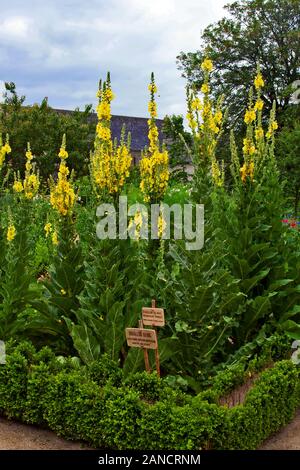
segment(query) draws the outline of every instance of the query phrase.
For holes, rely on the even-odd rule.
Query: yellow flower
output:
[[[23,190],[23,186],[21,181],[17,181],[17,179],[14,183],[13,188],[14,191],[18,193],[22,192]]]
[[[52,235],[52,242],[54,246],[57,246],[59,244],[57,232],[55,230]]]
[[[268,132],[266,133],[266,137],[269,139],[273,136],[274,132],[274,131],[278,129],[278,125],[277,121],[273,120],[269,125]]]
[[[9,144],[10,143],[6,143],[3,148],[4,148],[5,153],[9,154],[10,152],[11,154],[11,148]]]
[[[203,108],[203,117],[207,116],[211,111],[211,106],[210,102],[209,102],[205,103],[205,104]]]
[[[252,108],[251,108],[247,110],[245,114],[244,121],[246,124],[250,124],[251,123],[255,120],[256,116],[256,113],[254,109]]]
[[[106,101],[101,101],[97,107],[97,112],[98,118],[99,120],[103,119],[110,120],[111,118],[110,104]]]
[[[256,153],[256,149],[254,144],[251,139],[245,138],[243,141],[243,151],[244,155],[252,155]]]
[[[62,288],[60,292],[61,292],[62,295],[66,295],[66,291]]]
[[[148,110],[151,116],[152,117],[156,117],[157,115],[157,110],[156,103],[151,101],[150,101],[148,105]]]
[[[103,90],[99,90],[101,100],[97,108],[98,121],[96,129],[95,149],[90,158],[90,168],[93,185],[96,191],[107,191],[109,194],[114,195],[119,192],[125,183],[126,179],[129,175],[129,171],[131,164],[132,158],[130,154],[130,142],[125,143],[125,129],[122,130],[120,146],[115,145],[112,141],[111,130],[111,107],[110,103],[114,96],[110,86],[110,79],[109,76],[103,86]]]
[[[37,175],[33,174],[27,174],[24,181],[24,190],[25,196],[27,199],[31,199],[37,194],[39,187],[40,183]]]
[[[148,89],[152,95],[153,92],[153,94],[157,93],[157,88],[155,83],[150,83],[148,87]]]
[[[165,220],[162,214],[160,214],[158,220],[158,237],[161,238],[162,238],[165,233],[165,232],[167,225]]]
[[[245,162],[241,168],[240,169],[241,179],[244,184],[248,175],[249,176],[251,180],[252,181],[253,181],[254,175],[254,163],[252,160],[249,162]]]
[[[6,138],[6,142],[3,146],[2,143],[2,137],[0,133],[0,170],[5,160],[6,154],[11,153],[11,148],[9,144],[9,138],[7,134]]]
[[[209,129],[216,134],[218,134],[220,130],[218,126],[217,126],[214,118],[211,114],[208,121]]]
[[[32,161],[33,157],[31,150],[27,150],[25,154],[26,155],[26,159],[30,161],[31,159]]]
[[[52,224],[48,222],[48,223],[45,224],[44,228],[46,235],[46,237],[48,237],[52,230]]]
[[[205,94],[209,93],[210,89],[210,86],[206,83],[204,83],[201,87],[201,92]]]
[[[209,58],[205,58],[201,65],[201,69],[204,71],[211,72],[213,68],[213,63]]]
[[[214,118],[216,123],[219,124],[222,122],[223,115],[221,110],[217,110],[214,116]]]
[[[264,88],[264,81],[261,73],[259,71],[255,78],[254,83],[256,90],[258,90],[262,88],[263,86]]]
[[[61,147],[58,155],[61,159],[67,159],[68,157],[68,152],[64,149],[66,148]]]
[[[278,125],[277,121],[273,121],[271,124],[272,130],[274,131],[278,129]]]
[[[69,170],[67,167],[65,160],[65,154],[60,151],[59,155],[62,161],[61,161],[58,174],[58,179],[56,185],[51,179],[50,203],[54,209],[58,211],[60,215],[65,216],[70,213],[75,203],[75,193],[71,183],[68,179]],[[65,136],[64,134],[61,150],[63,149],[65,152],[66,140]]]
[[[109,128],[105,127],[100,123],[98,123],[97,126],[96,131],[99,138],[100,139],[107,141],[109,141],[111,138],[111,132]]]
[[[193,130],[197,127],[197,123],[192,113],[187,113],[186,117],[190,128]]]
[[[7,230],[7,241],[9,242],[13,241],[16,235],[16,230],[14,225],[12,224],[10,224]]]
[[[197,111],[197,110],[201,110],[203,105],[202,104],[201,100],[197,97],[195,98],[191,101],[191,109]]]
[[[256,140],[259,140],[263,138],[264,136],[264,132],[262,128],[263,127],[259,127],[255,130],[255,134]]]
[[[258,99],[255,104],[254,109],[260,111],[263,109],[264,103],[262,99]]]
[[[212,174],[213,181],[216,187],[222,187],[224,184],[225,173],[224,172],[224,163],[222,166],[222,171],[215,157],[213,157],[212,160],[212,168],[211,166]]]
[[[156,113],[156,105],[152,91],[155,87],[154,76],[155,75],[151,74],[151,82],[149,88],[151,92],[151,100],[149,106],[149,110],[151,118],[148,122],[149,131],[148,135],[149,141],[149,146],[147,150],[144,154],[140,162],[140,173],[141,177],[140,188],[143,194],[144,201],[148,202],[152,199],[161,199],[165,192],[168,184],[169,176],[169,157],[166,149],[160,150],[159,137],[159,133],[156,124],[153,109]]]
[[[115,100],[115,96],[110,87],[107,87],[105,90],[105,98],[106,98],[108,102],[111,102],[114,98]]]

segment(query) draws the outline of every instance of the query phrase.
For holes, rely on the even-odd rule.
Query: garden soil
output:
[[[33,426],[29,425],[26,425],[0,418],[0,450],[86,450],[89,448],[77,442],[68,441],[57,436],[51,431]]]

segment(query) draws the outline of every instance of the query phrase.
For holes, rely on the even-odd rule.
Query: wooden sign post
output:
[[[139,328],[125,328],[127,343],[129,347],[138,347],[143,349],[145,367],[147,372],[151,372],[149,360],[148,349],[155,349],[155,354],[156,370],[159,377],[160,377],[160,361],[157,334],[157,326],[165,326],[164,310],[160,308],[156,308],[156,301],[152,299],[152,304],[151,308],[144,307],[142,310],[142,320],[139,320]],[[145,329],[143,325],[152,326],[153,329]]]

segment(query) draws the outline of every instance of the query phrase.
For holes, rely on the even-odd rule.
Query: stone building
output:
[[[111,125],[112,137],[113,139],[117,138],[119,141],[121,134],[122,126],[125,125],[126,135],[129,131],[131,134],[131,152],[133,159],[133,164],[136,165],[141,158],[141,151],[149,144],[148,137],[148,118],[113,115],[112,114]],[[157,119],[156,123],[159,133],[159,137],[161,142],[163,142],[164,138],[162,130],[163,123],[163,119]],[[97,121],[97,117],[96,113],[92,113],[88,116],[90,120],[96,123]],[[72,113],[72,111],[59,109],[54,110],[59,113],[66,114]]]

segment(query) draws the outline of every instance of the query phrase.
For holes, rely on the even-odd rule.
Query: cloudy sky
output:
[[[0,0],[0,81],[14,81],[19,92],[26,95],[28,104],[39,102],[47,95],[50,106],[68,109],[83,108],[86,103],[96,103],[95,95],[99,78],[105,76],[107,69],[111,72],[113,90],[116,92],[116,99],[113,103],[113,113],[134,116],[145,116],[147,112],[148,91],[147,86],[151,70],[155,73],[160,95],[158,99],[159,117],[172,113],[185,114],[184,81],[176,67],[176,56],[181,51],[193,51],[199,47],[201,31],[209,24],[221,18],[224,14],[223,5],[229,2],[225,0],[87,0]]]

